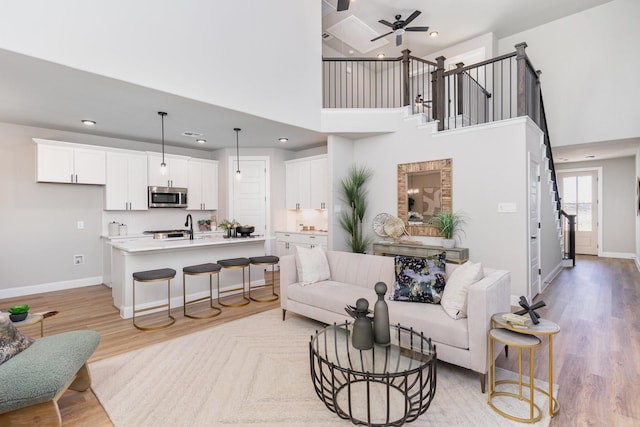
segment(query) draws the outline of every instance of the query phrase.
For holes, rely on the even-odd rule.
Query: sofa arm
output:
[[[470,369],[480,373],[487,373],[487,334],[491,325],[491,316],[496,313],[510,311],[511,275],[509,271],[503,270],[493,270],[481,280],[469,287],[467,305],[469,337],[469,348],[471,359]]]
[[[294,255],[286,255],[281,257],[279,261],[280,269],[280,297],[281,307],[286,310],[287,307],[287,294],[286,294],[288,286],[298,282],[296,262]]]

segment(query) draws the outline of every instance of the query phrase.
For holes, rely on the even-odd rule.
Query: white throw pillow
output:
[[[321,281],[330,279],[330,271],[328,261],[325,252],[322,247],[318,246],[311,248],[307,248],[296,246],[295,251],[296,263],[299,283],[304,286]]]
[[[454,270],[447,280],[441,301],[441,305],[447,314],[454,319],[458,319],[467,317],[467,296],[469,287],[474,283],[480,280],[484,277],[484,271],[481,263],[473,263],[469,261]]]

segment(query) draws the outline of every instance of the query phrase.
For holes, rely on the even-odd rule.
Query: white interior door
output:
[[[586,170],[584,171],[562,172],[558,173],[559,181],[559,188],[562,200],[562,208],[567,214],[576,215],[576,254],[598,255],[598,174],[597,170]]]
[[[539,164],[535,161],[530,159],[529,164],[529,209],[530,263],[529,285],[530,295],[530,300],[541,292],[540,257],[540,230],[539,226],[540,222],[539,210],[540,198]]]
[[[236,179],[236,169],[234,160],[234,167],[229,168],[230,196],[230,217],[237,220],[242,225],[250,225],[255,227],[254,235],[265,235],[267,231],[266,227],[267,223],[267,213],[266,190],[267,186],[266,171],[266,160],[245,160],[241,158],[240,166],[241,172],[241,179]]]

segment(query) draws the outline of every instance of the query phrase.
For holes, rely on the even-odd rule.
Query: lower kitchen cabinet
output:
[[[278,256],[282,256],[291,254],[295,254],[295,247],[298,246],[309,248],[320,246],[327,250],[328,243],[327,234],[288,232],[276,232],[276,241]]]

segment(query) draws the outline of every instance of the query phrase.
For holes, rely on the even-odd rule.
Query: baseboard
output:
[[[636,266],[639,272],[640,272],[640,260],[637,258],[636,257],[635,262]]]
[[[560,262],[543,280],[541,286],[541,293],[545,291],[545,290],[548,286],[562,270],[564,268],[563,263],[564,262]]]
[[[64,281],[47,283],[22,287],[18,287],[0,290],[0,299],[37,294],[68,289],[79,288],[89,286],[98,285],[103,283],[103,276],[91,277]]]
[[[612,252],[603,252],[597,255],[600,257],[616,258],[625,259],[633,259],[636,257],[634,253],[630,253]]]

